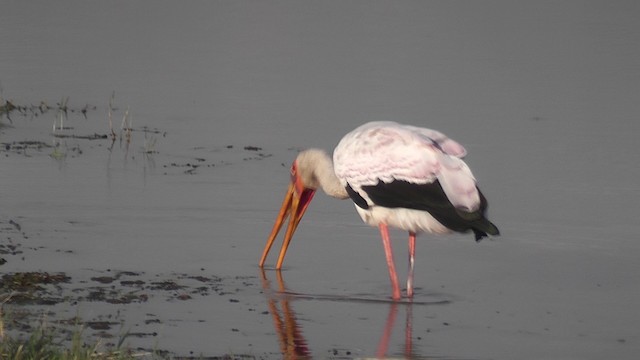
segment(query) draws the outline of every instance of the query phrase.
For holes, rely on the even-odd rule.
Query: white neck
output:
[[[323,150],[315,149],[308,149],[300,153],[297,158],[297,164],[299,175],[306,186],[313,189],[320,188],[329,196],[340,199],[345,199],[349,197],[345,188],[335,174],[332,161],[328,155]]]

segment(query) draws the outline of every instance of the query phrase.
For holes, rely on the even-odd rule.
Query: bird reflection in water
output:
[[[265,270],[261,269],[262,286],[265,294],[278,338],[281,352],[284,359],[312,359],[312,354],[301,328],[298,323],[296,314],[291,305],[291,301],[304,299],[309,300],[358,301],[366,301],[362,299],[353,299],[341,297],[317,296],[298,294],[288,291],[280,270],[275,270],[278,289],[272,289],[271,281],[267,278]],[[417,356],[413,353],[412,330],[412,302],[380,301],[381,305],[388,304],[389,312],[375,354],[376,358],[386,358],[398,312],[398,307],[403,307],[406,312],[404,331],[404,346],[402,350],[404,359],[411,359]]]
[[[394,302],[389,305],[389,312],[382,336],[379,342],[376,354],[376,358],[385,358],[388,351],[389,342],[391,337],[397,315],[399,303]],[[403,355],[405,359],[413,359],[412,332],[412,304],[407,302],[404,306],[406,311],[405,332]]]
[[[276,271],[278,286],[278,290],[274,292],[271,288],[270,281],[267,279],[265,271],[261,267],[262,283],[264,292],[267,297],[269,310],[273,318],[274,325],[278,338],[281,352],[285,359],[300,359],[311,358],[311,353],[308,347],[307,342],[303,337],[301,329],[298,325],[296,315],[291,306],[289,301],[291,297],[287,293],[281,271]],[[280,308],[277,307],[279,302]]]

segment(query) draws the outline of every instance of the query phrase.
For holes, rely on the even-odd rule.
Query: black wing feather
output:
[[[387,183],[380,181],[376,185],[362,186],[361,188],[375,205],[390,208],[405,208],[426,211],[442,224],[453,231],[462,232],[473,231],[477,242],[488,234],[495,235],[499,234],[497,227],[487,220],[485,215],[488,204],[486,199],[478,188],[481,202],[478,210],[471,212],[456,208],[448,199],[438,180],[427,184],[417,184],[395,179],[393,182]],[[347,184],[347,191],[356,205],[364,209],[370,208],[364,199]]]

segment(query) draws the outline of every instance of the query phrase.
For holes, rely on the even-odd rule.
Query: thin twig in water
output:
[[[109,127],[112,139],[115,143],[116,136],[116,132],[113,130],[112,113],[114,108],[113,107],[114,99],[115,95],[115,91],[113,91],[111,97],[109,101],[108,118]]]
[[[58,112],[57,117],[61,118],[60,119],[60,125],[59,130],[63,130],[64,126],[63,124],[68,112],[68,105],[69,97],[67,96],[67,98],[63,97],[58,105]],[[55,133],[55,128],[56,120],[54,120],[54,131]]]
[[[121,130],[125,132],[125,136],[128,145],[131,141],[131,126],[129,116],[129,107],[127,107],[127,109],[124,114],[121,126]]]

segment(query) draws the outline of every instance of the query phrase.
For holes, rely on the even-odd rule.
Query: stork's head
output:
[[[281,269],[284,258],[293,235],[301,219],[313,197],[318,186],[318,182],[315,178],[312,166],[312,162],[307,151],[303,151],[297,156],[292,165],[290,171],[291,180],[279,213],[277,217],[271,233],[265,247],[260,261],[258,266],[262,267],[274,241],[285,220],[289,217],[289,223],[287,227],[277,263],[276,264],[276,269]]]

